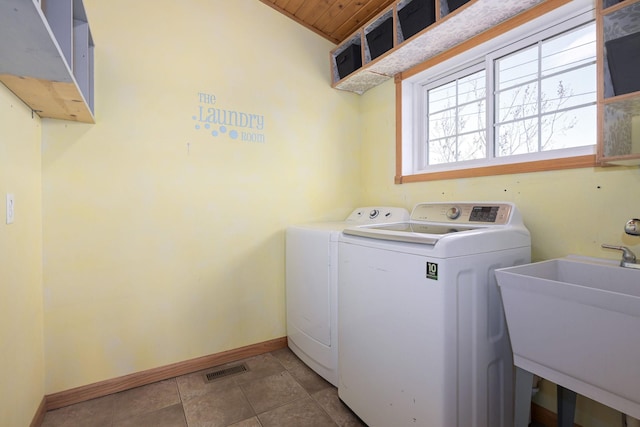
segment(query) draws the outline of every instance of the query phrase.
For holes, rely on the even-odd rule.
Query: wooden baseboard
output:
[[[34,416],[30,425],[30,427],[40,427],[44,419],[45,414],[47,409],[46,404],[46,397],[43,397],[39,406]]]
[[[536,404],[537,403],[531,403],[531,420],[546,427],[557,427],[557,414],[543,407]],[[579,425],[574,423],[574,427],[582,427]]]
[[[201,370],[265,353],[287,347],[287,338],[283,337],[268,341],[193,359],[143,371],[55,393],[45,396],[43,409],[50,410],[59,408],[130,389]],[[41,422],[36,424],[36,418],[31,426],[39,426]],[[44,417],[44,410],[41,417]]]

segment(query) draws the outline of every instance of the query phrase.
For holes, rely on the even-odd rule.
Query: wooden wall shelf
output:
[[[640,0],[597,0],[597,42],[598,86],[598,110],[599,132],[597,156],[599,164],[622,165],[627,166],[640,165],[640,92],[635,85],[634,92],[618,94],[614,87],[612,73],[607,55],[607,42],[623,38],[627,36],[640,33]],[[628,57],[624,57],[623,63],[617,65],[626,65],[631,71],[625,70],[627,75],[631,74],[637,78],[638,70],[640,46],[627,46],[632,54]],[[640,38],[636,37],[635,44],[640,43]]]
[[[41,117],[95,123],[94,114],[94,91],[93,87],[94,45],[82,0],[3,0],[0,4],[0,81]]]
[[[397,74],[448,50],[457,45],[547,0],[521,0],[515,1],[493,0],[473,0],[451,13],[447,13],[446,0],[436,0],[436,22],[430,25],[407,40],[403,40],[399,26],[397,10],[409,3],[404,0],[396,3],[363,26],[360,30],[349,37],[330,54],[332,74],[332,86],[337,89],[349,91],[361,94],[391,78]],[[397,38],[392,49],[372,61],[368,52],[364,30],[381,17],[391,11],[394,22],[394,33]],[[363,66],[341,79],[337,71],[336,56],[354,42],[362,45]]]

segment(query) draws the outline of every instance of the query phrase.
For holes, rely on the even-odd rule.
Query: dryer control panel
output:
[[[413,210],[411,216],[411,221],[422,221],[448,223],[467,224],[504,225],[509,223],[512,209],[512,205],[507,203],[446,203],[421,203],[416,205]]]
[[[406,209],[397,207],[362,207],[354,210],[345,221],[360,224],[372,224],[387,223],[407,221],[409,218],[409,213]]]

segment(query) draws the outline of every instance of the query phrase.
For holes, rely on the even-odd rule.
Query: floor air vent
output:
[[[241,374],[250,370],[245,363],[237,365],[219,369],[205,374],[205,381],[210,382],[218,380],[226,377]]]

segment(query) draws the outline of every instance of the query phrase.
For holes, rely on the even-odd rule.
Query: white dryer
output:
[[[410,214],[405,208],[389,207],[364,207],[354,210],[344,221],[315,223],[289,226],[286,231],[286,296],[288,345],[297,356],[317,373],[334,385],[338,384],[337,322],[338,238],[344,228],[356,225],[390,223],[408,220]]]
[[[405,426],[444,427],[511,427],[513,423],[513,371],[512,356],[494,269],[530,262],[530,236],[516,207],[510,203],[420,203],[414,208],[410,221],[394,224],[350,227],[344,230],[339,243],[339,382],[338,387],[339,397],[371,427]]]

